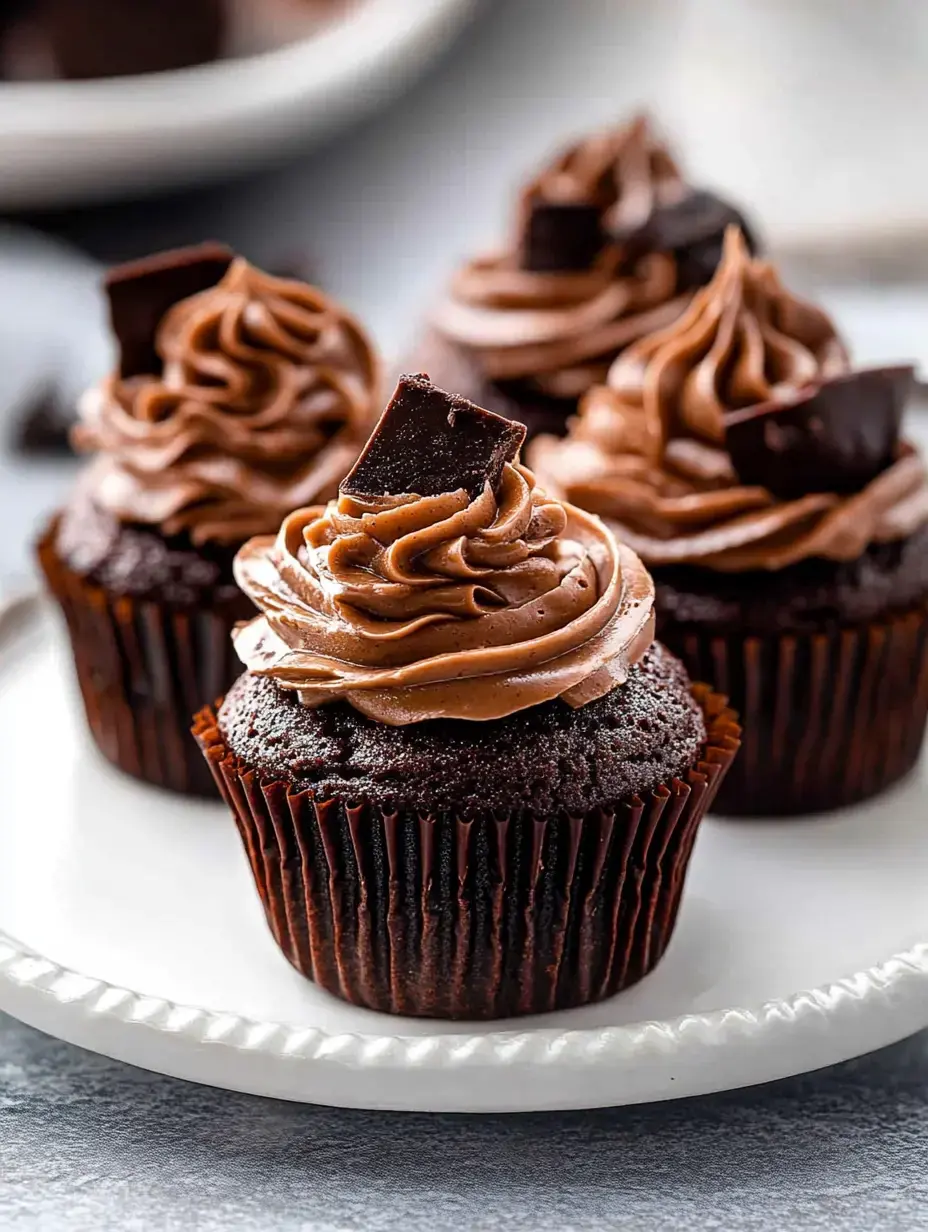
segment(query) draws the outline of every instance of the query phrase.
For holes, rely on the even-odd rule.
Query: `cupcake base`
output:
[[[715,636],[704,630],[665,622],[659,635],[693,675],[709,680],[737,706],[744,728],[742,752],[718,793],[716,810],[734,816],[788,816],[826,811],[858,803],[892,786],[914,767],[922,750],[928,716],[928,606],[923,605],[878,621],[821,632],[755,636]]]
[[[242,669],[230,644],[233,625],[248,616],[251,605],[241,596],[210,607],[176,606],[157,595],[119,594],[77,573],[63,560],[57,548],[59,518],[55,518],[38,543],[38,559],[50,591],[60,605],[68,627],[77,675],[90,730],[101,753],[121,770],[147,783],[190,795],[215,797],[215,785],[189,732],[190,718],[203,704],[221,696]]]
[[[654,968],[670,942],[696,831],[738,749],[739,728],[724,699],[700,685],[693,692],[705,715],[709,736],[698,760],[685,775],[646,793],[574,816],[541,816],[528,809],[497,817],[491,813],[421,815],[399,805],[391,808],[341,797],[323,799],[248,766],[228,748],[212,707],[199,713],[193,731],[236,822],[273,936],[293,967],[326,990],[354,1004],[389,1013],[453,1019],[491,1019],[563,1009],[600,1000],[636,982]]]

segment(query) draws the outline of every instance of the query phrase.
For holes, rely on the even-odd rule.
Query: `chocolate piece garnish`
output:
[[[480,495],[488,482],[495,490],[506,463],[515,458],[526,436],[524,426],[485,410],[463,398],[447,393],[433,385],[425,374],[401,377],[395,392],[358,462],[339,488],[342,494],[359,499],[415,494],[426,498],[465,489],[473,500]]]
[[[748,249],[752,254],[758,252],[758,244],[744,217],[732,206],[708,191],[693,190],[676,202],[657,207],[643,226],[633,233],[614,237],[623,245],[629,261],[633,262],[648,252],[670,252],[676,259],[679,291],[693,290],[709,283],[721,261],[725,232],[729,225],[737,225],[743,233]]]
[[[578,202],[552,202],[541,199],[530,199],[526,204],[520,245],[519,262],[522,269],[535,272],[563,272],[587,270],[592,267],[608,239],[603,227],[601,210],[595,204]]]
[[[232,250],[223,244],[210,242],[191,247],[168,251],[115,267],[106,275],[105,286],[110,303],[112,327],[120,346],[120,375],[125,378],[141,375],[161,375],[162,363],[155,348],[157,330],[164,316],[177,303],[219,283],[236,257]]]
[[[815,492],[851,493],[859,491],[889,466],[896,456],[903,410],[914,386],[914,367],[900,365],[853,372],[801,390],[789,399],[763,403],[725,416],[726,444],[740,482],[761,486],[780,499],[791,500]]]

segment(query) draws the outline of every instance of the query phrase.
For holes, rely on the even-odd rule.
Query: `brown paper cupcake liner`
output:
[[[746,816],[782,816],[823,811],[857,803],[882,791],[908,774],[919,758],[928,717],[928,606],[870,624],[813,634],[763,637],[707,636],[684,628],[660,628],[661,639],[683,660],[689,672],[726,694],[739,712],[744,731],[742,751],[719,793],[715,808],[721,813]]]
[[[738,750],[740,731],[724,699],[700,685],[693,690],[706,714],[709,736],[698,762],[686,775],[650,793],[578,816],[539,817],[526,812],[507,817],[421,816],[407,807],[384,809],[363,800],[315,800],[309,791],[298,792],[249,768],[225,745],[212,707],[199,713],[193,730],[237,824],[273,936],[293,967],[326,990],[357,1005],[395,1014],[456,1019],[488,1019],[544,1012],[598,1001],[638,981],[656,965],[670,942],[697,828]]]
[[[104,588],[87,582],[64,565],[54,548],[54,523],[38,543],[38,558],[49,587],[64,613],[88,723],[96,744],[106,758],[128,774],[155,785],[186,794],[216,797],[215,783],[190,732],[191,716],[202,706],[220,697],[243,670],[232,649],[230,636],[235,620],[232,612],[172,608],[154,601],[109,594]]]

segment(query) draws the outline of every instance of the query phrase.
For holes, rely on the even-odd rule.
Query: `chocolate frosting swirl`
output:
[[[682,172],[665,144],[659,137],[646,115],[640,113],[627,124],[592,135],[571,145],[557,156],[525,190],[525,204],[536,198],[556,203],[595,203],[602,212],[607,230],[616,235],[628,234],[644,225],[655,209],[678,202],[686,193],[687,187]]]
[[[690,300],[677,292],[677,262],[671,253],[648,252],[629,266],[618,243],[607,243],[589,270],[565,272],[541,272],[520,267],[518,243],[508,251],[472,260],[456,273],[448,296],[435,313],[434,324],[440,333],[478,358],[482,370],[490,380],[525,382],[545,396],[576,400],[595,382],[604,380],[613,357],[633,341],[675,320]],[[688,191],[674,162],[643,116],[627,126],[586,138],[563,153],[530,184],[521,198],[523,216],[534,201],[595,204],[602,213],[604,228],[615,236],[641,228],[655,208],[677,201]]]
[[[238,258],[217,286],[177,304],[163,319],[155,342],[164,366],[162,374],[124,379],[114,374],[84,396],[75,441],[80,449],[99,453],[87,479],[96,503],[124,522],[158,525],[167,536],[186,532],[194,542],[240,543],[253,534],[274,530],[288,509],[332,496],[359,453],[374,418],[379,369],[372,345],[359,325],[325,294],[303,283],[271,277]]]
[[[751,258],[738,230],[727,233],[724,259],[712,283],[700,292],[677,324],[638,342],[614,362],[607,385],[589,392],[565,442],[542,437],[529,456],[545,484],[611,521],[621,537],[652,566],[688,563],[723,571],[776,570],[811,557],[845,561],[859,556],[869,544],[903,539],[928,520],[928,479],[923,461],[910,445],[902,445],[894,464],[856,494],[811,493],[794,500],[779,500],[764,488],[740,484],[725,446],[725,412],[790,395],[850,369],[846,350],[827,314],[787,292],[769,263]]]
[[[276,539],[259,537],[244,546],[236,560],[236,580],[263,614],[236,631],[235,647],[248,669],[296,692],[304,704],[314,706],[341,699],[378,721],[397,726],[437,718],[496,719],[559,697],[576,708],[600,697],[625,680],[629,666],[640,659],[653,639],[653,583],[640,561],[595,518],[547,498],[524,467],[507,464],[497,494],[488,486],[473,500],[464,490],[435,497],[387,497],[364,503],[344,495],[327,506],[299,510],[285,520]]]

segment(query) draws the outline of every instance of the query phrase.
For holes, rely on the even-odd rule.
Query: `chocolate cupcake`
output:
[[[596,519],[548,498],[516,459],[523,428],[436,389],[423,377],[405,378],[337,501],[291,514],[275,538],[255,538],[238,554],[235,576],[263,613],[234,635],[247,669],[219,709],[201,712],[194,729],[239,829],[272,933],[290,963],[329,992],[371,1009],[417,1016],[484,1019],[552,1010],[596,1001],[632,984],[654,968],[670,940],[696,831],[738,746],[738,728],[723,699],[690,682],[680,662],[653,641],[652,582],[638,558]]]
[[[540,432],[562,433],[582,394],[605,378],[610,362],[630,343],[678,318],[696,289],[710,280],[719,261],[725,225],[744,221],[734,209],[710,193],[691,188],[645,116],[628,125],[584,139],[560,154],[522,193],[513,245],[508,251],[476,259],[461,268],[435,314],[419,355],[420,364],[440,383],[527,425],[529,440]]]
[[[615,362],[606,385],[589,393],[566,441],[542,438],[529,456],[542,481],[603,518],[642,556],[656,578],[659,635],[695,673],[729,696],[745,723],[745,748],[718,801],[728,813],[785,815],[821,811],[863,800],[903,777],[919,756],[928,712],[928,482],[924,460],[899,436],[902,412],[913,382],[910,367],[857,371],[826,313],[789,293],[768,263],[751,259],[741,236],[732,229],[719,273],[676,324],[637,343]]]
[[[266,276],[219,245],[204,245],[121,267],[108,278],[113,324],[121,352],[120,369],[85,396],[74,443],[95,455],[67,508],[53,518],[37,549],[43,572],[66,617],[87,715],[96,743],[111,761],[135,777],[179,791],[202,794],[216,791],[189,732],[190,715],[225,692],[239,672],[228,644],[233,626],[255,612],[233,581],[234,553],[251,535],[273,531],[290,508],[330,497],[358,456],[376,411],[377,362],[365,333],[341,308],[308,284]]]

